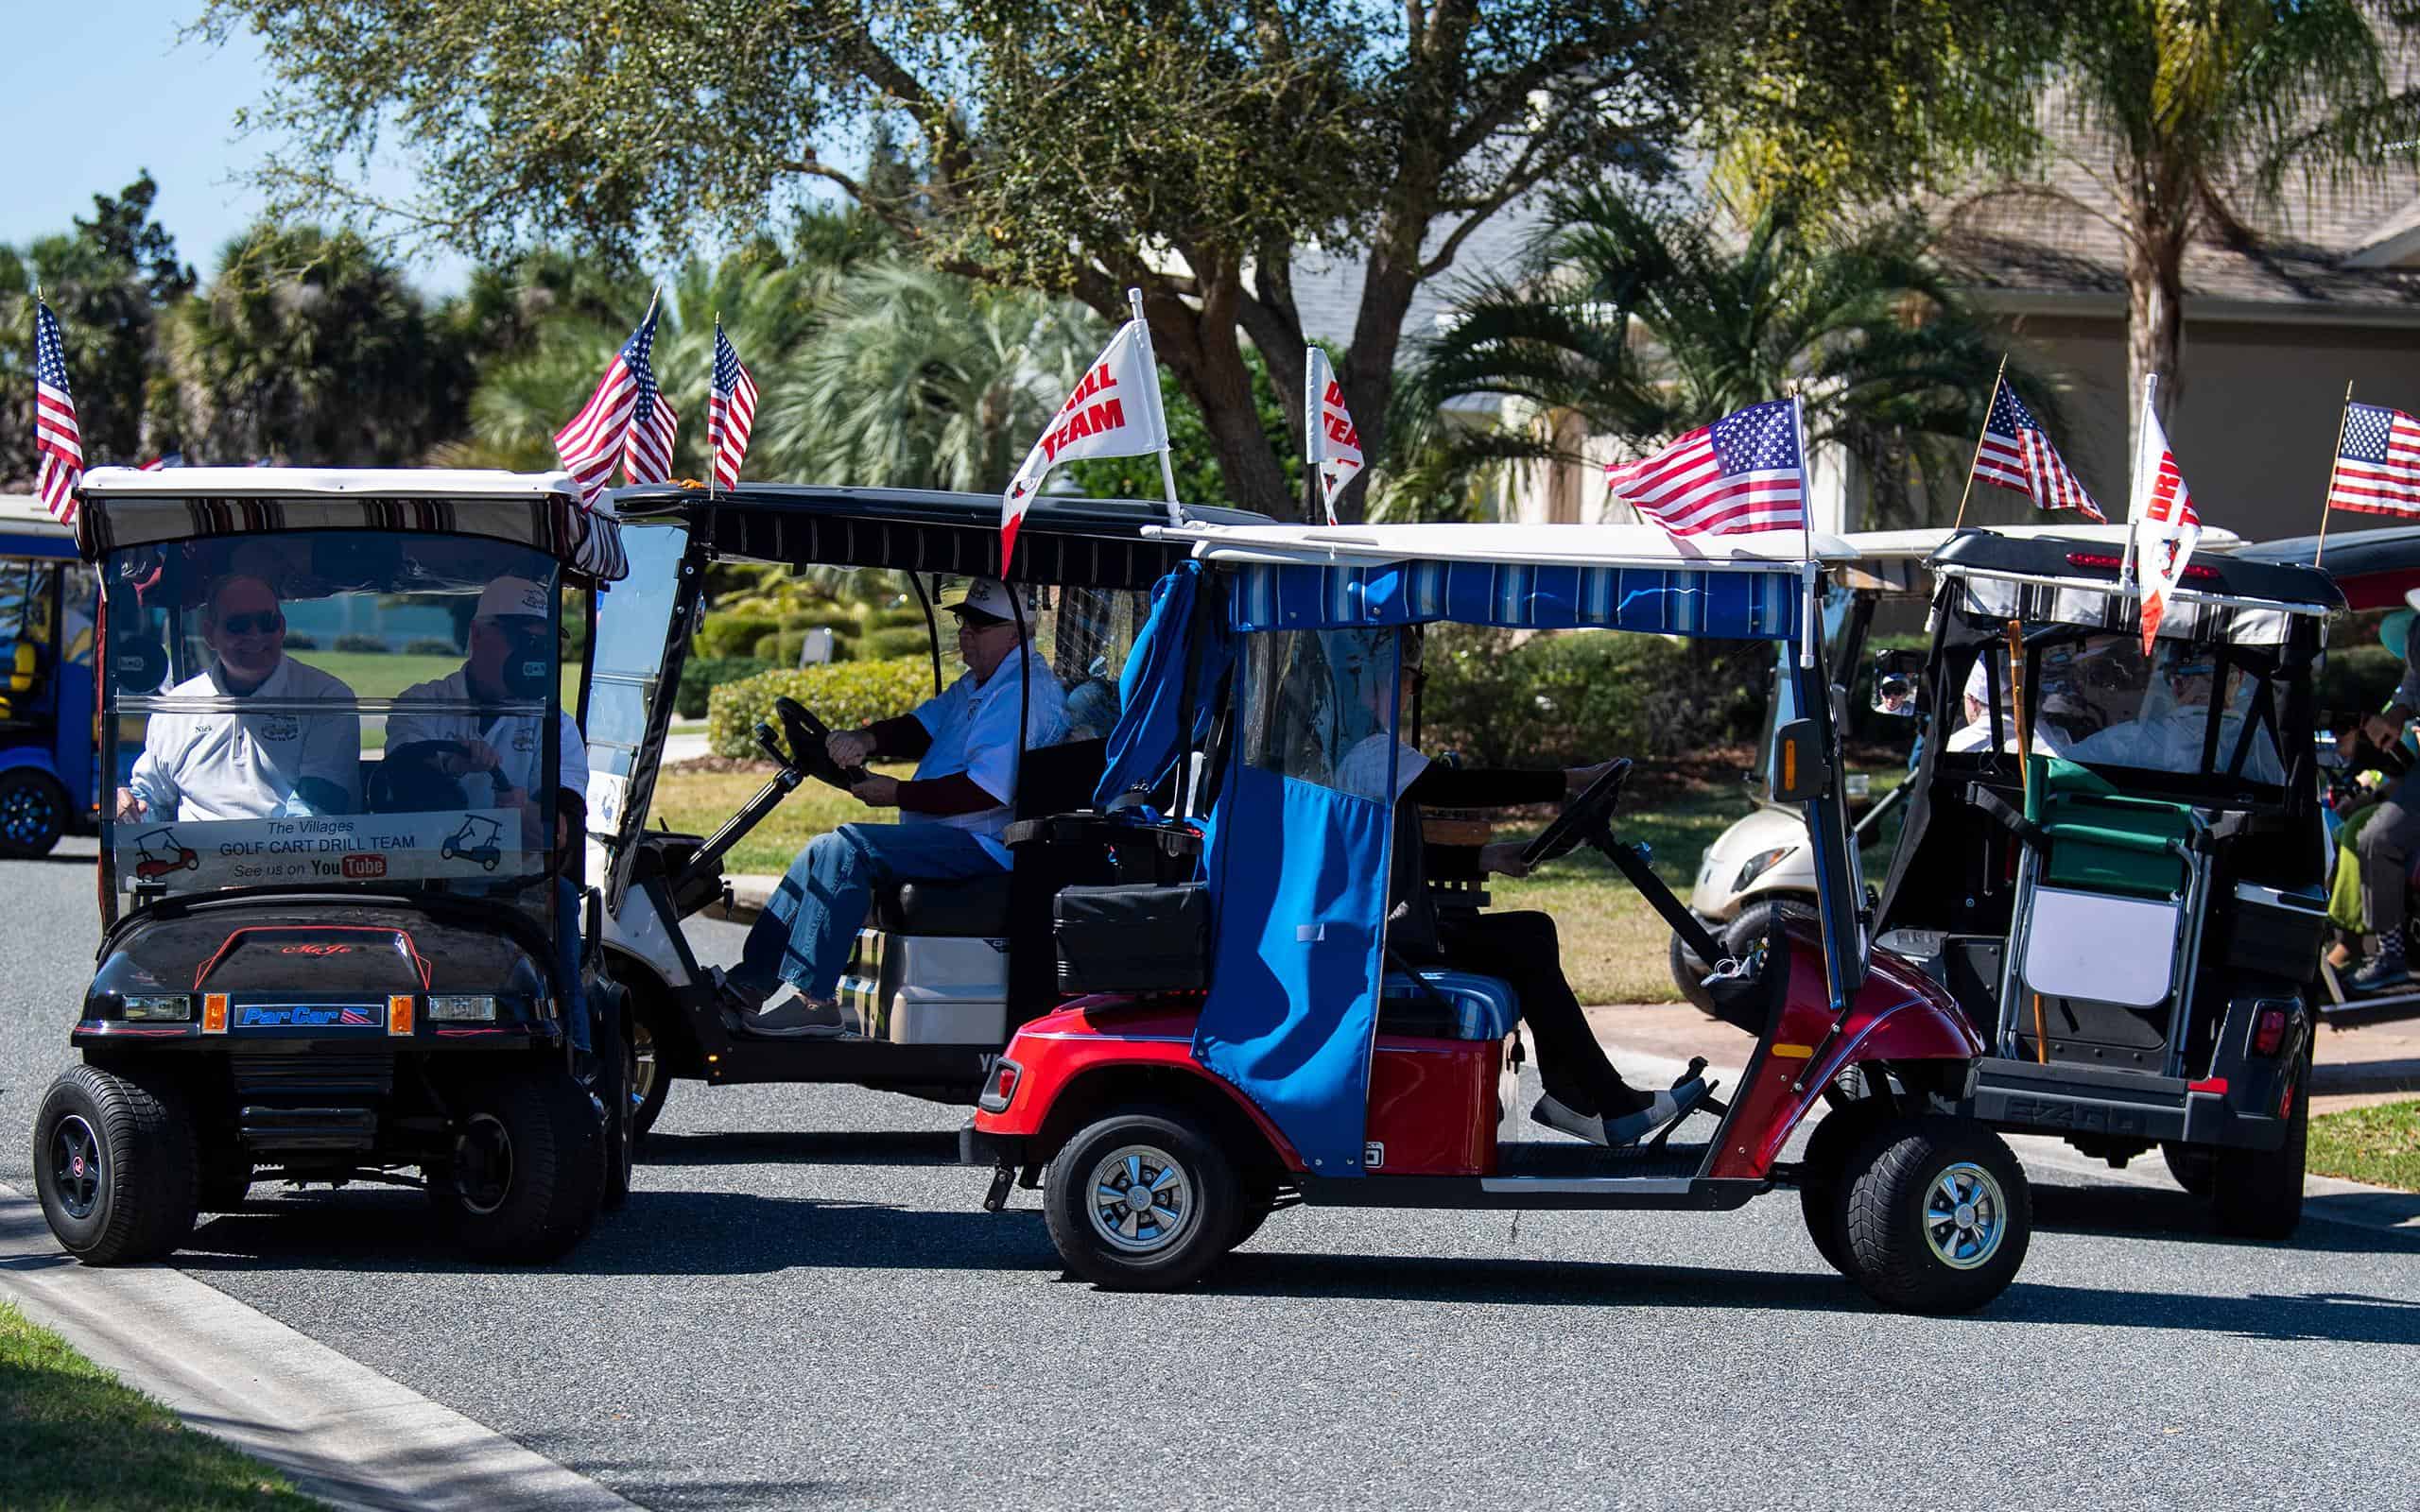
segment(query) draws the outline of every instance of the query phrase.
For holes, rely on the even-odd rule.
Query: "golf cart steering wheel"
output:
[[[458,778],[442,772],[434,763],[441,756],[468,757],[468,746],[459,740],[421,740],[388,748],[372,767],[365,805],[372,813],[406,811],[422,805],[424,797],[439,807],[460,806],[468,802]],[[413,783],[451,783],[452,793],[411,790]],[[414,767],[425,773],[425,777],[415,774]]]
[[[1526,869],[1561,857],[1601,832],[1616,806],[1633,764],[1628,759],[1617,759],[1522,850],[1520,860]]]
[[[864,766],[841,767],[830,756],[825,746],[831,732],[821,720],[792,698],[784,696],[775,698],[773,708],[783,725],[789,746],[792,765],[801,771],[838,789],[849,790],[866,779]]]

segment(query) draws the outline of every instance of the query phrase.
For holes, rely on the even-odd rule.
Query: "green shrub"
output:
[[[723,659],[751,655],[759,640],[780,628],[777,622],[766,616],[710,613],[705,616],[695,637],[696,648],[700,655],[712,659]]]
[[[772,666],[796,667],[806,637],[812,628],[838,628],[831,625],[820,625],[786,627],[759,638],[752,649],[754,657]],[[863,653],[856,649],[848,638],[836,634],[832,642],[830,661],[835,663],[863,659]]]
[[[1618,756],[1679,757],[1754,735],[1773,653],[1764,645],[1668,641],[1660,637],[1605,632],[1551,633],[1518,642],[1511,631],[1447,626],[1429,632],[1423,707],[1425,748],[1459,751],[1476,765],[1574,765]]]
[[[754,753],[752,730],[756,722],[772,720],[772,702],[778,696],[794,698],[837,730],[907,713],[931,695],[929,663],[918,658],[885,661],[864,661],[799,669],[776,669],[712,689],[708,701],[708,743],[717,755],[743,758]]]
[[[462,649],[450,640],[436,638],[421,638],[408,641],[404,647],[405,654],[418,655],[447,656],[458,654]]]
[[[714,689],[771,670],[770,662],[752,657],[728,657],[715,658],[692,656],[685,662],[675,696],[675,713],[683,719],[697,719],[707,715],[710,696]]]
[[[389,649],[386,641],[378,636],[357,633],[339,634],[335,643],[334,649],[340,653],[372,654],[386,654]]]
[[[858,654],[866,660],[884,660],[909,657],[925,658],[928,662],[933,639],[920,618],[914,624],[881,627],[867,631],[858,645]]]
[[[2325,663],[2316,683],[2315,699],[2318,711],[2345,716],[2380,711],[2390,700],[2404,670],[2400,658],[2381,644],[2377,637],[2377,623],[2384,615],[2365,611],[2331,627]]]
[[[283,642],[284,648],[290,651],[315,650],[320,648],[317,638],[311,635],[293,632],[289,631]]]

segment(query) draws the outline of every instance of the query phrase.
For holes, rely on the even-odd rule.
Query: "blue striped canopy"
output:
[[[1680,636],[1723,639],[1789,640],[1799,634],[1804,589],[1796,563],[1745,571],[1639,566],[1601,567],[1426,560],[1366,565],[1291,563],[1237,564],[1230,600],[1230,624],[1239,632],[1393,626],[1442,620],[1520,628],[1549,629],[1599,627]]]

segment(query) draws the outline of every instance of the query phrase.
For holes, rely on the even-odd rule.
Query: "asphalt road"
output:
[[[2037,1181],[2041,1230],[2018,1283],[1983,1316],[1940,1322],[1881,1314],[1819,1262],[1786,1194],[1722,1215],[1495,1214],[1283,1212],[1206,1289],[1178,1297],[1111,1296],[1061,1277],[1029,1193],[1005,1216],[978,1211],[985,1174],[952,1166],[957,1111],[856,1090],[675,1090],[631,1203],[556,1271],[502,1273],[473,1269],[427,1236],[416,1194],[363,1191],[267,1197],[200,1228],[179,1263],[193,1275],[652,1507],[825,1506],[2410,1506],[2420,1443],[2411,1383],[2420,1336],[2420,1243],[2372,1230],[2309,1223],[2291,1247],[2222,1243],[2182,1194],[2055,1172]],[[89,863],[0,864],[0,1180],[29,1191],[29,1124],[43,1086],[67,1057],[63,1035],[95,943]],[[736,931],[703,924],[704,943],[728,953]]]

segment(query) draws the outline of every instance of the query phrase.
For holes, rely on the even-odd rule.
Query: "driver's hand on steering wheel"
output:
[[[130,822],[143,818],[147,811],[144,800],[130,789],[122,787],[117,791],[115,817],[122,822]]]
[[[1479,862],[1482,872],[1518,878],[1528,875],[1530,868],[1523,856],[1527,844],[1517,841],[1504,841],[1486,844],[1480,848]]]
[[[826,752],[835,764],[844,769],[861,766],[875,754],[874,743],[870,735],[861,730],[833,731],[826,739]]]
[[[896,779],[879,774],[870,774],[848,790],[860,801],[871,808],[889,808],[897,806],[900,782]]]
[[[494,748],[482,740],[474,738],[461,742],[464,748],[461,754],[447,752],[437,754],[433,760],[438,769],[451,777],[459,777],[469,772],[495,770],[501,763]]]
[[[1610,760],[1591,766],[1565,768],[1566,797],[1577,797],[1614,767],[1616,761]]]

